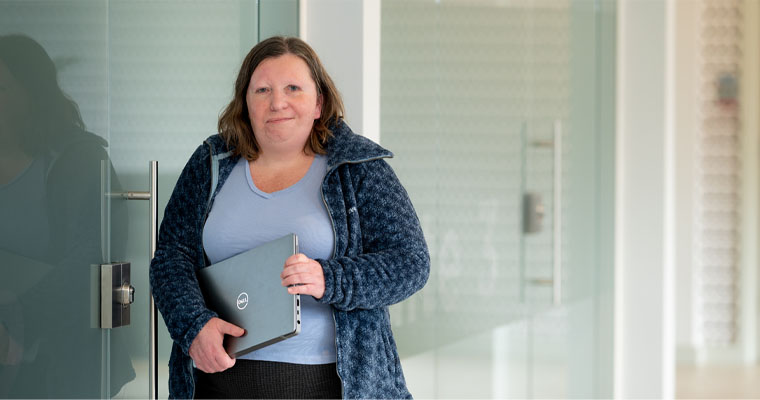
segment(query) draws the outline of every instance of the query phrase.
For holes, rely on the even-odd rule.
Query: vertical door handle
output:
[[[150,320],[149,347],[149,354],[150,364],[149,373],[150,375],[149,380],[150,400],[156,400],[158,396],[158,325],[157,321],[158,315],[154,299],[151,293],[149,315]],[[150,200],[149,215],[150,221],[149,223],[150,229],[149,259],[151,263],[154,257],[157,246],[158,232],[158,161],[150,161],[149,165],[150,181]]]
[[[560,120],[555,120],[553,126],[553,140],[544,140],[532,142],[534,147],[543,148],[553,148],[553,233],[553,252],[552,278],[535,278],[528,280],[532,284],[538,286],[552,286],[552,301],[553,305],[558,306],[562,304],[562,277],[563,273],[562,264],[562,197],[563,183],[562,179],[563,175],[562,160],[562,124]],[[535,196],[535,194],[529,193],[524,196],[524,205],[530,201],[535,202],[530,196]],[[540,227],[537,229],[529,229],[525,228],[526,224],[524,222],[524,233],[531,233],[540,231]]]
[[[553,129],[554,139],[554,169],[553,190],[554,194],[553,205],[553,282],[553,304],[558,307],[562,302],[562,219],[562,196],[563,184],[562,151],[563,147],[562,140],[562,124],[560,120],[555,120]]]
[[[157,247],[158,225],[158,161],[149,161],[149,191],[145,192],[126,192],[122,195],[129,200],[147,200],[150,202],[149,207],[149,260],[152,261]],[[154,400],[158,398],[158,369],[157,342],[158,338],[157,325],[157,309],[152,295],[150,296],[149,323],[149,399]]]

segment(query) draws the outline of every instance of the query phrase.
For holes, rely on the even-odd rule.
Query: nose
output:
[[[287,108],[287,103],[286,99],[285,94],[282,90],[273,90],[271,95],[270,108],[273,111],[277,111],[282,109]]]

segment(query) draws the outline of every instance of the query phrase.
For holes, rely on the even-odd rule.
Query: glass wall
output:
[[[257,8],[255,2],[222,0],[197,2],[165,1],[112,1],[108,2],[108,109],[110,156],[121,185],[125,190],[148,190],[148,160],[159,160],[159,220],[182,168],[192,152],[209,136],[215,133],[218,113],[229,100],[240,61],[257,39]],[[148,318],[145,312],[149,307],[148,287],[149,221],[147,203],[114,199],[114,203],[122,202],[128,211],[127,240],[122,254],[112,254],[112,260],[131,260],[138,295],[133,306],[141,312],[129,327],[113,329],[111,350],[127,345],[137,376],[116,395],[125,398],[145,397],[148,389]],[[159,317],[159,398],[167,398],[168,360],[172,342]]]
[[[614,53],[601,33],[614,33],[612,4],[584,0],[532,1],[384,0],[382,4],[381,59],[381,143],[397,155],[391,162],[410,193],[422,221],[432,258],[431,279],[421,293],[394,308],[391,314],[410,389],[417,397],[470,398],[509,397],[524,398],[611,397],[611,307],[607,307],[612,286],[612,237],[612,157],[612,109],[602,105],[613,98],[612,86],[604,78],[613,68]]]
[[[409,386],[416,397],[611,397],[611,283],[612,69],[615,3],[602,1],[382,0],[382,88],[381,143],[397,154],[392,164],[409,191],[423,223],[433,260],[430,282],[422,292],[392,309],[391,315]],[[163,210],[182,166],[199,143],[216,131],[217,114],[229,98],[239,60],[258,39],[277,33],[296,34],[297,0],[130,1],[126,0],[0,0],[0,35],[21,34],[33,41],[16,44],[28,50],[0,50],[0,393],[0,397],[148,397],[148,203],[127,201],[111,194],[148,189],[148,160],[159,160],[159,210]],[[131,261],[135,299],[130,326],[100,330],[97,263]],[[170,340],[164,326],[159,327],[160,397],[165,397]],[[53,95],[34,86],[47,73],[72,101],[49,102]],[[53,65],[45,72],[19,55],[38,45]],[[79,121],[68,105],[74,104],[82,116]]]
[[[93,306],[91,265],[104,262],[100,206],[101,162],[108,159],[104,139],[108,129],[108,110],[107,5],[101,2],[42,2],[2,1],[0,6],[0,180],[0,266],[2,270],[0,304],[0,397],[99,397],[113,393],[100,378],[109,367],[107,360],[109,332],[98,329],[99,317]],[[120,359],[119,366],[113,369],[114,387],[119,388],[134,377],[134,369],[121,352],[113,358]],[[71,101],[61,94],[61,89],[70,96]]]
[[[163,210],[183,165],[202,140],[215,133],[218,113],[229,100],[241,59],[260,38],[279,33],[297,35],[297,1],[213,0],[209,1],[57,0],[0,0],[0,259],[0,397],[23,398],[149,398],[148,370],[149,326],[149,290],[148,283],[149,227],[148,202],[127,201],[119,195],[125,191],[148,191],[148,160],[159,160],[159,210]],[[135,294],[129,326],[101,330],[99,263],[129,261]],[[166,398],[167,366],[171,340],[159,320],[159,397]]]

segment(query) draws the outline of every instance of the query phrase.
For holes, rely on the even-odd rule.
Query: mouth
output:
[[[280,123],[289,121],[293,119],[294,118],[287,118],[283,117],[281,118],[274,118],[267,120],[267,123]]]

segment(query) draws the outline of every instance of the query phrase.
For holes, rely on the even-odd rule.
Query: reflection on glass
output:
[[[77,105],[58,86],[56,66],[41,45],[26,35],[0,35],[0,397],[91,397],[101,397],[102,366],[108,365],[109,352],[103,353],[104,332],[97,327],[97,285],[93,293],[93,265],[102,262],[101,229],[101,161],[107,160],[106,141],[86,130]],[[116,391],[135,376],[127,355],[113,349],[110,353],[110,386]],[[115,178],[111,178],[112,189],[116,186]]]

